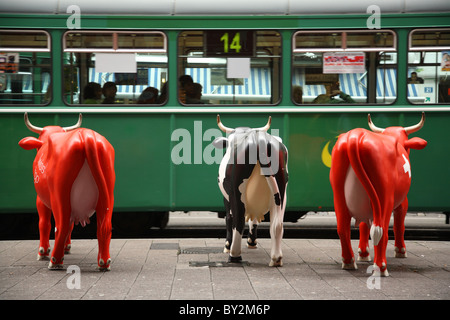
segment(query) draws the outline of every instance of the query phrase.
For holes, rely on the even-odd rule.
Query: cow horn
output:
[[[80,112],[78,121],[75,125],[67,127],[63,127],[63,129],[67,132],[68,132],[75,129],[79,128],[81,125],[82,119],[82,115]]]
[[[27,112],[25,112],[24,117],[24,121],[27,128],[31,131],[35,133],[40,134],[43,130],[43,128],[32,125],[30,121],[29,120]]]
[[[426,113],[422,112],[422,116],[420,122],[418,124],[408,127],[404,128],[407,135],[411,134],[418,131],[419,130],[423,127],[425,120],[425,114]]]
[[[270,129],[271,121],[271,116],[269,116],[267,124],[263,127],[259,128],[254,129],[256,130],[265,131],[268,131],[269,127]]]
[[[371,130],[376,133],[381,133],[385,130],[384,128],[380,128],[374,125],[371,118],[370,114],[368,114],[368,124]]]
[[[223,125],[220,119],[220,115],[218,113],[217,118],[217,122],[219,129],[226,133],[231,133],[234,129],[229,128]]]

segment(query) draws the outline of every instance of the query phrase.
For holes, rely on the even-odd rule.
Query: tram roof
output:
[[[68,8],[73,5],[79,6],[81,14],[162,15],[294,15],[317,14],[367,14],[370,6],[375,5],[380,8],[381,13],[409,13],[432,12],[450,12],[450,0],[343,0],[339,1],[333,0],[300,1],[296,0],[249,0],[245,1],[237,0],[216,1],[212,0],[129,0],[123,1],[101,0],[49,0],[43,1],[25,0],[5,1],[1,7],[0,12],[11,13],[67,14]]]

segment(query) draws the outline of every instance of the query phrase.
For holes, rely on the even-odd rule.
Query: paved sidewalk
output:
[[[358,270],[352,271],[341,270],[340,247],[339,240],[283,239],[284,266],[280,268],[269,268],[270,239],[259,239],[259,249],[242,248],[243,264],[226,264],[227,255],[222,252],[224,239],[112,239],[111,244],[112,267],[110,272],[100,272],[96,270],[97,240],[73,240],[72,253],[65,256],[65,270],[53,271],[47,269],[48,261],[36,261],[38,241],[0,241],[0,300],[21,299],[54,299],[99,300],[125,299],[138,300],[148,299],[169,300],[253,300],[354,299],[450,299],[450,242],[406,241],[408,259],[394,259],[393,241],[389,241],[387,254],[389,278],[374,278],[367,272],[372,263],[358,262]],[[353,241],[354,252],[357,252],[357,241]]]

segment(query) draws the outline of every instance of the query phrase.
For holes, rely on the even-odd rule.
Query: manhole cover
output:
[[[211,262],[205,261],[207,262],[199,261],[190,261],[189,264],[190,267],[242,267],[251,265],[246,261],[242,261],[237,263],[231,263],[224,261],[219,261]]]
[[[184,254],[204,254],[219,253],[223,253],[223,247],[194,247],[192,248],[185,248],[181,250],[181,253]]]

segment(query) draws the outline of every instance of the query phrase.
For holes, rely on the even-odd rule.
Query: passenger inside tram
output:
[[[117,91],[117,87],[115,83],[110,81],[111,82],[106,82],[103,86],[102,91],[104,98],[102,104],[114,104]]]
[[[207,104],[207,102],[206,102],[201,99],[202,97],[202,92],[203,88],[201,84],[197,83],[193,83],[191,86],[190,90],[186,92],[186,104]]]
[[[101,100],[102,96],[102,88],[99,83],[94,82],[90,82],[85,86],[83,96],[83,103],[86,104],[99,104]]]
[[[313,102],[315,104],[335,104],[344,103],[348,104],[351,103],[355,103],[351,96],[347,94],[340,90],[340,84],[341,83],[338,82],[334,83],[330,84],[332,85],[325,85],[326,90],[326,94],[321,94],[314,99]],[[339,96],[339,98],[335,97]]]
[[[141,94],[138,99],[137,103],[140,104],[155,104],[157,103],[158,95],[159,90],[153,87],[147,87]]]
[[[294,85],[292,90],[293,100],[296,104],[303,104],[303,89],[301,86],[295,85]]]

